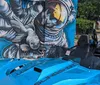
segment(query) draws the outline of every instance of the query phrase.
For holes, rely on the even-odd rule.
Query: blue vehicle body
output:
[[[79,64],[72,61],[71,60],[67,61],[61,59],[45,58],[40,58],[42,59],[30,61],[26,60],[21,60],[23,59],[17,60],[18,59],[10,60],[0,68],[0,84],[3,85],[100,85],[100,71],[98,70],[89,69],[81,66]]]

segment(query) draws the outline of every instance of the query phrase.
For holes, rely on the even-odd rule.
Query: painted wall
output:
[[[0,3],[2,3],[4,4],[0,9],[0,37],[9,41],[13,43],[13,44],[5,49],[3,53],[2,53],[4,57],[11,57],[9,58],[18,57],[22,57],[20,58],[27,57],[33,57],[35,58],[45,56],[47,57],[48,55],[53,54],[56,56],[58,56],[54,54],[60,53],[61,50],[60,49],[58,53],[57,47],[61,48],[71,47],[74,45],[74,41],[76,30],[76,14],[77,4],[77,0],[56,0],[34,1],[26,1],[25,3],[25,0],[24,1],[16,0],[1,0]],[[8,2],[8,4],[6,4],[4,3]],[[3,43],[5,42],[0,41]]]

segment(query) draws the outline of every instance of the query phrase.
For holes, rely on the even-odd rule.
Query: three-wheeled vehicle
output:
[[[94,32],[92,36],[92,40],[90,40],[88,35],[87,34],[83,34],[78,41],[78,44],[75,46],[69,49],[66,49],[66,51],[70,51],[70,54],[68,55],[63,56],[59,58],[42,58],[34,60],[29,61],[31,60],[19,59],[0,59],[0,84],[3,85],[40,85],[99,85],[100,83],[100,50],[99,41],[97,41],[97,36],[95,35],[96,33],[94,29]],[[1,39],[0,42],[5,42],[5,39]]]

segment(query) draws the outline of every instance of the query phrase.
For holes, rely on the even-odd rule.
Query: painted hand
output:
[[[35,32],[31,33],[27,36],[26,41],[28,43],[32,50],[33,49],[35,50],[39,48],[40,44],[39,43],[39,39],[37,35],[35,34],[33,33]]]

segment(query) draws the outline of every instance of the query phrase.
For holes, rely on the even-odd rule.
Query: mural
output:
[[[65,34],[63,30],[66,25],[67,27],[67,25],[75,20],[76,12],[74,8],[74,6],[71,0],[35,0],[25,1],[28,3],[26,3],[21,0],[9,0],[9,4],[8,2],[4,0],[0,0],[0,37],[3,38],[4,38],[12,42],[13,44],[8,47],[4,50],[3,55],[6,58],[37,58],[45,56],[46,57],[59,57],[59,56],[64,54],[65,53],[64,50],[65,49],[68,47],[67,44]],[[24,2],[24,6],[23,4]]]

